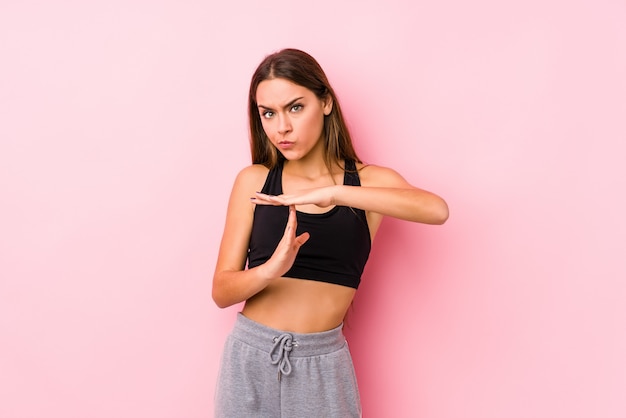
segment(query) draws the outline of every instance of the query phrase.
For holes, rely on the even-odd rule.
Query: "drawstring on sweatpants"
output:
[[[271,364],[278,365],[278,379],[280,382],[282,374],[288,375],[292,372],[292,367],[289,359],[289,355],[293,348],[298,346],[297,341],[294,341],[292,334],[285,333],[273,339],[274,344],[270,352]]]

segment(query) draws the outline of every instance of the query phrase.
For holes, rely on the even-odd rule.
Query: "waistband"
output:
[[[347,343],[342,331],[343,324],[333,329],[327,331],[312,333],[298,333],[288,332],[268,327],[246,317],[239,312],[231,335],[232,336],[260,350],[268,353],[272,352],[275,345],[281,341],[288,340],[291,347],[289,356],[292,358],[303,357],[307,357],[326,354],[340,350]]]

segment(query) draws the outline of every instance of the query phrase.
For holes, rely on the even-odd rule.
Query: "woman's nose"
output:
[[[281,134],[285,134],[291,131],[291,124],[289,119],[288,116],[279,116],[279,120],[278,131]]]

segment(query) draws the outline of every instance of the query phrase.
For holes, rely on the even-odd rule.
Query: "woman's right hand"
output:
[[[264,263],[252,268],[246,268],[250,240],[254,219],[254,205],[250,203],[249,197],[262,187],[268,175],[268,170],[265,166],[255,164],[242,170],[237,177],[229,201],[225,225],[213,278],[212,297],[218,307],[224,308],[247,300],[264,289],[271,283],[286,274],[291,267],[300,248],[309,238],[309,233],[304,233],[296,237],[297,223],[295,206],[290,206],[288,219],[281,239],[270,259]]]
[[[283,236],[277,246],[273,254],[267,262],[262,265],[263,270],[263,275],[271,279],[282,277],[293,265],[296,256],[300,248],[309,239],[310,235],[307,231],[297,236],[296,237],[297,222],[295,205],[290,205],[288,219]]]

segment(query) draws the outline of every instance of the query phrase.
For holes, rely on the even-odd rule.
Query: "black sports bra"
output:
[[[336,206],[324,213],[316,214],[297,212],[297,233],[310,232],[310,238],[300,249],[292,267],[284,276],[288,277],[311,280],[336,284],[357,289],[371,249],[371,240],[365,212],[360,209],[343,206]],[[248,253],[248,267],[252,268],[262,264],[270,258],[283,235],[288,217],[288,207],[282,206],[256,205]],[[262,190],[264,194],[277,195],[282,194],[282,175],[283,163],[279,162],[274,168],[270,170]],[[360,181],[354,161],[345,160],[344,185],[360,186]]]

